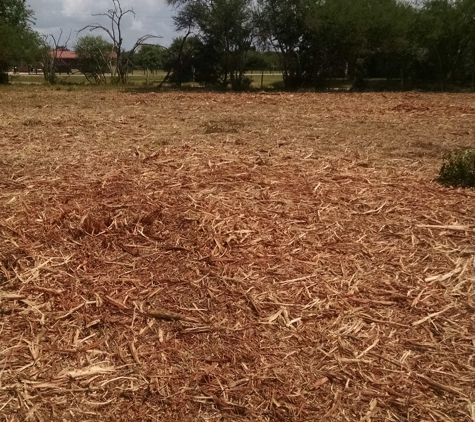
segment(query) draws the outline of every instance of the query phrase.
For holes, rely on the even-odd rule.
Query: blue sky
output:
[[[112,0],[26,0],[29,7],[34,10],[36,21],[34,29],[43,34],[53,34],[57,38],[62,28],[63,33],[61,43],[62,45],[71,31],[71,37],[67,47],[73,48],[77,37],[77,31],[88,24],[97,23],[109,27],[110,23],[106,17],[91,16],[92,13],[105,13],[112,5]],[[125,48],[131,48],[137,39],[146,34],[162,36],[164,38],[152,40],[149,42],[169,46],[173,38],[179,35],[175,32],[172,17],[174,13],[172,9],[166,5],[164,0],[121,0],[122,9],[132,9],[135,13],[135,19],[131,13],[124,19],[122,27]],[[93,32],[94,35],[103,35],[105,39],[108,35],[98,30]],[[83,32],[80,36],[87,33]]]

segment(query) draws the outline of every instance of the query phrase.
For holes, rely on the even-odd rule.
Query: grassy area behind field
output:
[[[245,74],[252,79],[251,89],[269,89],[284,90],[283,78],[281,72],[266,73],[262,74],[255,71]],[[166,72],[162,71],[152,74],[150,72],[148,76],[141,71],[134,71],[133,75],[129,73],[127,85],[144,86],[155,86],[162,82],[166,75]],[[58,74],[58,84],[71,85],[96,85],[88,80],[83,74],[78,72],[68,75],[64,74]],[[35,84],[40,85],[46,83],[42,75],[34,75],[20,74],[18,75],[10,75],[10,80],[12,84]],[[325,82],[321,90],[332,89],[345,90],[351,87],[350,81],[340,79],[335,79]],[[187,82],[182,84],[182,88],[197,88],[202,86],[197,82]],[[107,84],[111,84],[110,75],[107,79]]]
[[[146,84],[147,82],[152,85],[160,83],[165,78],[166,72],[161,71],[154,74],[150,73],[148,76],[141,71],[134,71],[134,73],[129,75],[129,84]],[[93,84],[81,72],[76,72],[69,75],[63,73],[61,74],[57,73],[58,83],[77,85],[82,84],[89,85]],[[10,75],[9,78],[12,84],[43,84],[46,83],[42,74],[34,75],[20,74],[18,75]],[[107,76],[107,82],[111,84],[111,77]]]
[[[279,88],[283,88],[283,84],[282,73],[265,73],[262,78],[261,73],[250,73],[246,75],[253,79],[252,88],[261,88],[259,87],[269,88],[274,87]],[[167,73],[162,71],[146,74],[142,71],[136,71],[128,76],[128,85],[156,85],[163,81]],[[76,72],[70,75],[62,74],[58,74],[58,83],[62,84],[81,85],[91,85],[91,83],[82,73]],[[11,83],[16,84],[45,84],[44,76],[40,74],[36,75],[19,74],[9,76]],[[196,82],[187,82],[182,85],[185,87],[197,87],[200,85]],[[111,78],[109,75],[106,82],[111,83]]]
[[[263,74],[258,71],[253,71],[245,74],[252,80],[251,89],[277,90],[284,91],[285,89],[282,74],[281,72],[265,73]],[[415,85],[408,80],[403,84],[400,79],[373,78],[366,81],[365,91],[375,92],[384,91],[406,91],[415,89]],[[141,70],[135,70],[134,73],[129,74],[127,86],[144,87],[155,87],[162,82],[166,75],[166,72],[162,71],[146,74]],[[347,91],[351,89],[352,85],[352,81],[341,78],[325,79],[316,90],[321,92],[330,91]],[[77,85],[95,86],[80,71],[69,75],[64,74],[58,74],[58,84],[63,85]],[[35,75],[19,74],[19,75],[9,75],[10,83],[20,85],[41,85],[46,83],[42,74]],[[186,82],[180,86],[185,89],[204,88],[198,82]],[[424,88],[429,91],[438,91],[439,87],[430,85]],[[113,87],[117,85],[112,84],[111,77],[108,75],[106,87]],[[461,88],[453,87],[447,90],[459,91]],[[314,91],[314,88],[308,87],[305,91]],[[206,86],[206,88],[214,88],[211,86]],[[175,86],[167,83],[168,86]]]

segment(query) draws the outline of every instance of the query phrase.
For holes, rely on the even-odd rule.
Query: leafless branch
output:
[[[112,0],[113,4],[113,8],[109,9],[107,13],[92,14],[92,16],[106,16],[110,21],[110,29],[98,23],[94,23],[86,26],[78,31],[78,34],[84,30],[88,30],[91,32],[95,30],[101,30],[105,32],[111,40],[116,54],[117,65],[116,69],[118,80],[123,83],[127,80],[128,65],[131,63],[129,57],[123,59],[125,51],[122,47],[123,43],[122,32],[122,18],[130,12],[135,18],[135,12],[131,9],[123,10],[119,0]],[[153,38],[161,38],[158,36],[148,34],[141,37],[136,41],[131,50],[129,50],[129,56],[134,53],[135,53],[139,46],[143,45],[146,40]]]
[[[63,35],[63,31],[61,28],[59,35],[57,38],[52,34],[43,35],[43,41],[45,48],[43,54],[43,73],[46,81],[54,84],[57,80],[56,70],[58,59],[58,49],[61,45],[61,39]],[[71,37],[72,31],[70,31],[68,36],[66,40],[63,45],[66,49]]]

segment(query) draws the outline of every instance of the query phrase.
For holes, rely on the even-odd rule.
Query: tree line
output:
[[[175,9],[174,21],[176,30],[186,34],[174,39],[170,46],[166,47],[150,42],[151,36],[143,36],[128,52],[111,35],[111,31],[105,26],[94,24],[83,29],[101,30],[108,40],[96,35],[86,35],[79,38],[75,46],[83,72],[97,83],[104,82],[103,75],[109,70],[112,55],[125,74],[119,82],[125,82],[128,68],[138,66],[149,71],[163,70],[167,73],[164,81],[178,85],[192,80],[205,85],[212,85],[243,91],[250,86],[249,70],[277,69],[282,71],[283,85],[286,90],[309,89],[322,90],[331,78],[345,78],[350,81],[354,90],[364,90],[369,78],[396,79],[402,85],[425,86],[444,90],[452,86],[475,88],[475,2],[471,0],[421,0],[417,1],[387,0],[167,0],[168,5]],[[2,68],[21,56],[31,54],[38,39],[31,27],[33,13],[25,7],[13,7],[24,4],[24,0],[3,0],[1,8],[1,29],[3,52]],[[120,14],[134,13],[130,10],[122,11],[119,0],[112,0],[114,16],[108,16],[112,26]]]

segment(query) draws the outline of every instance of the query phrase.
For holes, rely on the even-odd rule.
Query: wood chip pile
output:
[[[1,93],[0,114],[1,293],[0,420],[11,421],[469,421],[474,419],[474,296],[473,245],[475,190],[448,189],[435,182],[445,150],[475,144],[475,95],[418,94],[276,94],[150,93],[12,88]]]

